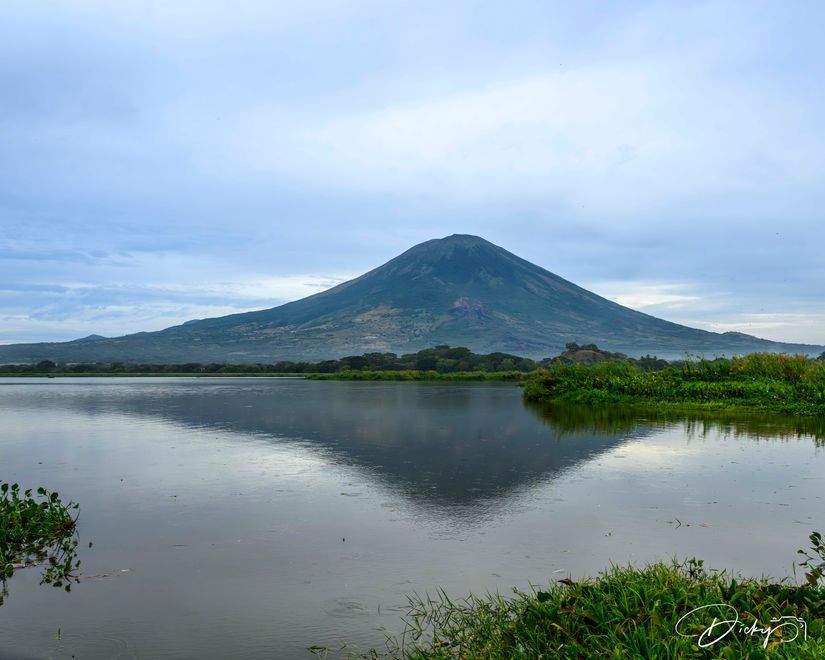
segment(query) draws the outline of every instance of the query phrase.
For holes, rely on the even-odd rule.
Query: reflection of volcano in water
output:
[[[63,406],[88,414],[125,414],[170,421],[191,428],[224,430],[279,443],[295,443],[319,449],[336,462],[356,466],[395,491],[415,493],[414,501],[433,505],[467,505],[482,501],[491,501],[554,476],[622,443],[630,435],[636,438],[679,423],[688,437],[710,431],[737,434],[752,438],[825,437],[822,419],[749,414],[681,413],[570,406],[524,409],[519,388],[509,384],[417,383],[372,383],[262,379],[167,379],[148,381],[134,379],[54,383],[47,387],[47,406]],[[19,408],[39,405],[30,392],[19,396],[3,392],[3,404]]]
[[[622,443],[630,435],[636,438],[675,424],[682,424],[688,437],[709,431],[738,434],[751,438],[824,437],[823,420],[752,414],[645,412],[624,409],[563,406],[524,409],[519,388],[509,384],[417,383],[370,383],[268,379],[215,379],[97,380],[51,383],[42,389],[44,406],[64,406],[86,414],[124,414],[170,421],[194,429],[220,429],[279,443],[295,443],[319,449],[334,461],[358,467],[393,490],[408,494],[415,490],[414,501],[433,506],[466,505],[491,501],[554,476]],[[20,409],[40,405],[30,391],[20,395],[3,391],[3,404]]]
[[[466,504],[496,498],[550,477],[622,442],[622,435],[575,430],[559,438],[540,418],[524,409],[519,388],[510,384],[372,383],[258,379],[232,380],[166,380],[159,382],[134,380],[126,382],[54,384],[66,394],[55,398],[53,389],[47,405],[64,405],[88,414],[125,414],[164,419],[190,427],[221,429],[284,442],[298,441],[319,448],[340,463],[356,465],[395,490],[416,491],[415,500],[432,504]],[[21,405],[32,405],[30,396],[20,399]]]

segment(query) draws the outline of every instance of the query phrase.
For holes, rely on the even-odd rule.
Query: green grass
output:
[[[542,590],[516,591],[509,598],[494,594],[454,600],[441,590],[436,596],[410,596],[402,634],[388,637],[385,649],[356,654],[349,652],[349,657],[374,658],[386,657],[421,660],[454,658],[473,659],[503,658],[512,659],[647,659],[718,658],[729,659],[792,658],[798,660],[825,658],[825,588],[821,584],[825,555],[821,534],[811,534],[811,547],[800,566],[808,570],[804,584],[735,577],[723,572],[706,570],[701,560],[691,559],[684,562],[655,563],[642,568],[613,566],[596,578],[576,581],[563,579]],[[719,626],[700,641],[699,636],[714,620],[738,622]],[[777,628],[778,617],[792,617],[793,624]],[[331,649],[315,646],[312,651],[325,657]],[[803,637],[800,619],[805,622],[807,639]],[[711,643],[729,628],[729,634]]]
[[[22,492],[19,485],[0,482],[0,580],[5,588],[5,581],[13,576],[16,569],[38,564],[44,564],[41,582],[70,591],[72,581],[76,581],[75,571],[80,567],[80,561],[76,559],[76,533],[78,504],[70,502],[63,504],[58,494],[39,487],[33,497],[31,488]]]
[[[645,372],[629,362],[608,362],[589,365],[554,364],[532,375],[525,386],[524,396],[527,402],[563,401],[589,404],[600,403],[652,403],[676,407],[760,409],[811,415],[825,413],[825,362],[798,356],[758,353],[742,357],[710,361],[704,360],[686,360],[682,365],[655,372]]]

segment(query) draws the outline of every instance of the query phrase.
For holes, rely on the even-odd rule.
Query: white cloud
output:
[[[200,125],[194,127],[201,142],[192,146],[203,168],[223,167],[226,158],[241,171],[293,181],[305,186],[361,193],[392,192],[407,195],[427,195],[446,200],[562,199],[569,208],[583,208],[590,214],[624,217],[634,212],[659,213],[668,206],[711,197],[718,206],[734,203],[759,215],[781,203],[796,207],[801,200],[788,194],[816,186],[819,178],[811,174],[824,164],[822,139],[799,129],[804,113],[793,100],[776,96],[770,87],[755,87],[714,76],[714,63],[694,52],[661,58],[596,64],[524,78],[484,84],[443,95],[332,116],[321,110],[297,115],[276,104],[263,103],[236,109],[226,120],[229,128],[203,141]],[[713,216],[726,212],[718,207]]]
[[[648,71],[605,68],[547,75],[501,83],[343,116],[313,116],[296,118],[275,107],[254,107],[239,112],[224,140],[210,146],[216,151],[206,154],[207,163],[219,152],[229,154],[237,167],[322,185],[357,190],[393,190],[406,193],[424,192],[447,195],[508,196],[515,193],[564,194],[585,173],[600,177],[632,164],[631,149],[637,160],[656,160],[674,139],[673,133],[646,119],[656,108],[653,95],[655,85]]]
[[[63,341],[80,338],[92,334],[99,334],[112,337],[140,331],[159,330],[189,319],[224,315],[248,310],[228,305],[215,305],[179,303],[138,303],[134,304],[121,304],[73,305],[70,309],[60,310],[52,308],[46,313],[42,310],[37,310],[31,314],[5,314],[0,317],[1,330],[0,344],[26,343],[44,341]]]
[[[345,275],[321,276],[306,274],[251,277],[237,282],[207,282],[200,284],[158,283],[147,286],[149,290],[196,296],[205,296],[229,299],[233,298],[245,301],[274,301],[285,302],[302,298],[330,288],[355,277],[355,275]]]
[[[585,3],[382,3],[375,0],[337,0],[227,3],[220,0],[157,3],[84,0],[68,8],[60,3],[18,3],[0,10],[0,74],[6,93],[0,108],[0,269],[2,313],[55,324],[32,329],[56,337],[150,329],[211,313],[270,306],[316,292],[343,274],[364,272],[413,243],[458,231],[480,234],[577,281],[599,280],[595,290],[633,308],[684,323],[819,340],[820,309],[803,303],[821,298],[825,144],[822,84],[825,62],[816,39],[823,8],[809,6],[804,22],[792,6],[737,2],[647,3],[606,8]],[[117,305],[146,307],[128,327]],[[790,316],[772,321],[746,316],[761,311]],[[52,299],[44,289],[63,286],[63,293]],[[28,283],[41,287],[40,293],[22,291]]]
[[[657,306],[661,309],[665,308],[674,309],[683,308],[689,303],[693,303],[702,300],[701,296],[692,292],[693,285],[682,283],[666,283],[631,281],[613,281],[609,282],[597,282],[585,287],[602,296],[619,304],[635,309],[641,310],[648,307]]]
[[[0,344],[36,341],[61,341],[93,334],[118,336],[135,332],[160,330],[195,318],[199,319],[268,308],[317,293],[352,277],[346,276],[295,275],[280,277],[254,277],[233,282],[211,283],[157,283],[140,286],[125,282],[113,282],[103,285],[86,282],[68,282],[46,291],[36,285],[27,290],[1,291],[6,313],[0,315]]]
[[[783,312],[743,314],[726,318],[720,321],[696,321],[697,327],[717,332],[738,331],[777,341],[808,343],[818,345],[825,345],[825,312],[821,304],[816,306],[818,309],[802,313]]]
[[[783,311],[770,312],[752,311],[756,306],[765,304],[749,299],[739,299],[733,291],[710,286],[704,282],[686,283],[668,283],[637,280],[616,280],[605,282],[594,282],[584,286],[613,302],[677,323],[714,332],[742,332],[763,338],[783,342],[793,342],[825,345],[825,304],[819,301],[809,301],[805,303],[772,301],[772,305]]]

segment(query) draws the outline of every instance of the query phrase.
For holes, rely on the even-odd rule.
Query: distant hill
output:
[[[0,362],[35,362],[46,359],[61,362],[268,362],[283,360],[319,360],[371,352],[412,352],[437,344],[465,346],[480,354],[501,351],[538,359],[560,353],[568,342],[598,345],[601,349],[637,356],[648,353],[671,358],[682,356],[685,352],[728,355],[759,351],[819,354],[825,347],[774,342],[739,333],[714,333],[679,325],[621,306],[584,289],[481,238],[468,235],[455,235],[419,244],[381,266],[357,278],[310,297],[265,310],[192,321],[157,332],[144,332],[113,338],[87,338],[70,342],[0,346]]]

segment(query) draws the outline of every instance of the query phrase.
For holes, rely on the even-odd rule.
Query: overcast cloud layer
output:
[[[615,301],[664,318],[709,330],[739,330],[777,340],[825,343],[825,128],[825,55],[819,33],[825,19],[825,3],[441,2],[366,0],[295,2],[128,2],[47,2],[7,0],[0,5],[0,343],[74,339],[94,332],[109,336],[161,328],[195,318],[268,307],[308,295],[377,266],[416,243],[454,233],[473,233]]]

